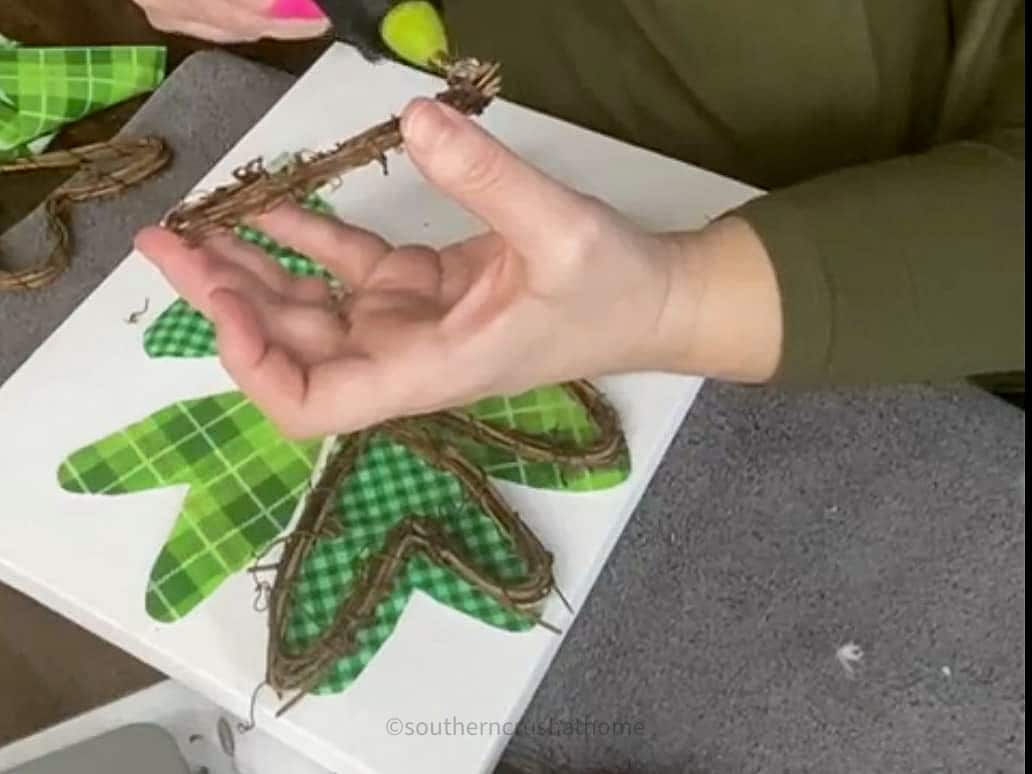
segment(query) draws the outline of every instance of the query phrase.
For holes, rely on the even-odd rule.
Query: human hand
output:
[[[264,38],[287,39],[305,39],[317,37],[329,30],[329,23],[312,0],[133,0],[144,10],[150,23],[157,29],[221,43],[233,43],[254,41]]]
[[[428,413],[494,395],[516,393],[539,385],[632,370],[722,370],[731,377],[764,378],[776,363],[739,363],[732,343],[744,333],[737,318],[751,318],[749,306],[766,302],[749,282],[743,292],[725,287],[725,268],[741,269],[740,255],[751,259],[742,223],[729,220],[707,234],[653,234],[642,230],[603,203],[566,188],[515,156],[471,121],[434,101],[417,99],[402,115],[402,129],[408,154],[426,178],[488,224],[488,232],[438,250],[422,246],[392,246],[376,235],[288,204],[258,218],[254,225],[276,240],[312,257],[338,276],[351,292],[338,304],[320,280],[290,278],[261,252],[229,236],[219,236],[192,250],[168,231],[154,227],[140,233],[136,246],[161,269],[179,292],[215,323],[221,360],[236,383],[288,436],[305,437],[357,430],[397,416]],[[714,292],[721,297],[722,314],[705,303]],[[737,248],[717,262],[715,249],[732,244]],[[743,346],[754,357],[755,342]],[[713,340],[699,341],[715,329]]]

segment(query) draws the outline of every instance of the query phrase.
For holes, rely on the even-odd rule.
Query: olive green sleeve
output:
[[[775,266],[782,301],[784,330],[782,358],[776,381],[810,383],[933,380],[1024,370],[1024,3],[1005,18],[978,18],[977,2],[960,30],[951,82],[947,84],[940,126],[953,137],[921,153],[837,171],[757,198],[736,211],[758,232]]]

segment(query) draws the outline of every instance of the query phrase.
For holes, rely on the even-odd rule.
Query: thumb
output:
[[[526,255],[545,255],[547,249],[579,222],[578,217],[591,211],[585,197],[566,187],[524,161],[471,120],[454,109],[430,99],[416,99],[408,106],[402,116],[401,128],[406,150],[416,166],[429,181],[487,224],[517,250]]]

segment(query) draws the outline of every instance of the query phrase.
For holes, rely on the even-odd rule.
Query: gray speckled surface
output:
[[[530,720],[561,714],[641,721],[645,733],[637,739],[571,738],[551,739],[550,757],[583,772],[608,764],[633,772],[1024,772],[1025,626],[1024,414],[971,389],[937,390],[914,388],[817,395],[793,395],[710,385],[702,394],[604,572],[528,714]],[[838,648],[853,641],[864,653],[851,679],[835,656]],[[511,749],[541,751],[541,739],[516,739]]]
[[[571,772],[730,774],[740,772],[1024,772],[1025,753],[1025,414],[971,388],[910,388],[802,394],[708,385],[694,408],[531,706],[526,721],[552,727],[552,734],[523,734],[509,745],[514,758],[547,761]],[[161,129],[179,152],[173,169],[126,200],[87,206],[75,221],[83,237],[72,271],[52,289],[32,295],[0,295],[0,379],[5,378],[125,254],[133,229],[160,216],[290,84],[287,77],[219,55],[206,54],[183,66],[137,117],[134,130]],[[598,724],[619,721],[641,729],[632,734],[572,733],[562,721],[587,720]],[[34,227],[29,223],[3,238],[3,249],[24,255]],[[848,642],[864,651],[851,677],[835,655]]]

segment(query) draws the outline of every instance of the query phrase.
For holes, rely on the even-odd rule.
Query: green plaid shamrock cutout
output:
[[[152,90],[164,79],[166,53],[164,48],[147,46],[60,47],[46,48],[17,46],[9,43],[0,45],[0,160],[27,155],[38,148],[32,141],[51,135],[62,127],[90,114]]]
[[[497,525],[468,496],[459,481],[388,438],[379,435],[373,439],[338,494],[339,536],[320,540],[305,561],[296,586],[285,643],[293,649],[307,648],[330,626],[341,600],[347,597],[358,567],[381,547],[390,528],[416,513],[440,522],[477,565],[501,580],[518,581],[525,572],[524,563]],[[535,626],[535,619],[506,608],[455,574],[419,555],[410,559],[396,579],[393,591],[378,605],[372,622],[358,632],[358,647],[350,654],[338,660],[314,692],[329,693],[342,690],[360,674],[395,628],[411,593],[418,589],[446,605],[496,627],[518,632]]]
[[[246,567],[260,551],[286,528],[306,488],[322,443],[300,443],[284,440],[256,407],[236,391],[171,405],[130,426],[70,455],[58,469],[59,484],[69,492],[120,495],[183,484],[190,487],[173,531],[155,561],[147,587],[145,604],[149,615],[167,623],[184,616],[232,574]]]
[[[323,443],[301,444],[283,439],[262,414],[237,391],[173,404],[124,429],[71,454],[59,468],[59,484],[70,492],[115,495],[184,483],[190,487],[171,533],[153,567],[145,595],[150,616],[168,623],[187,614],[227,578],[264,553],[286,528],[313,484],[314,467]],[[335,493],[336,526],[305,554],[293,590],[285,637],[287,647],[303,650],[326,632],[363,569],[382,547],[387,533],[407,520],[422,519],[436,523],[477,570],[500,584],[519,584],[527,568],[512,535],[505,533],[455,474],[381,432],[368,442]],[[506,440],[511,436],[529,440],[529,449],[545,441],[589,448],[602,432],[584,401],[566,387],[548,387],[517,396],[486,399],[455,413],[441,424],[441,438],[481,473],[532,487],[574,492],[603,489],[622,483],[630,472],[626,451],[601,463],[547,461]],[[313,688],[316,693],[340,692],[358,676],[392,632],[414,590],[490,625],[517,632],[536,625],[532,615],[505,605],[452,570],[418,554],[405,561],[372,616],[357,632],[355,647],[335,660]],[[164,311],[144,333],[145,351],[154,358],[206,357],[217,354],[213,326],[180,298]],[[297,276],[328,276],[319,265],[248,228],[237,232]],[[341,439],[326,439],[332,449]]]

